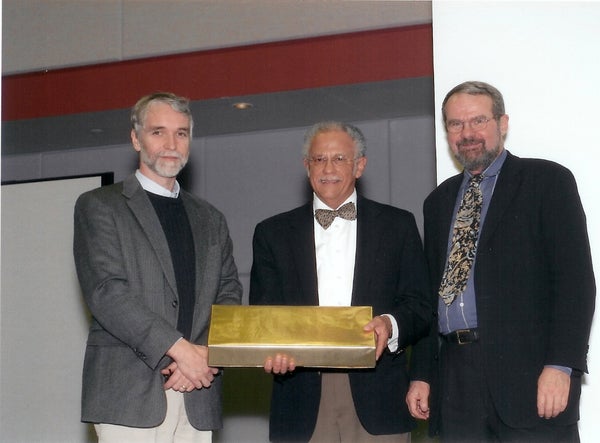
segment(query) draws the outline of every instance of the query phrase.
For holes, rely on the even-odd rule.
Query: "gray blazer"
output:
[[[182,335],[176,330],[178,311],[178,296],[169,247],[154,208],[135,176],[131,175],[122,182],[86,192],[77,199],[74,216],[74,258],[83,295],[92,316],[84,362],[82,398],[82,421],[115,424],[137,427],[151,427],[162,423],[166,413],[166,399],[163,388],[164,379],[159,371],[171,362],[164,354]],[[224,216],[208,203],[182,190],[181,194],[190,222],[195,244],[196,266],[196,299],[191,342],[206,345],[212,304],[237,304],[241,302],[242,291],[232,253],[232,244]],[[198,390],[185,394],[186,409],[191,424],[202,431],[221,428],[221,377],[216,377],[211,388]]]

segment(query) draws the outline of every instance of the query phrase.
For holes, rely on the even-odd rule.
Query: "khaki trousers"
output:
[[[356,413],[351,393],[348,375],[343,373],[322,373],[322,390],[318,418],[310,443],[333,443],[337,442],[352,443],[410,443],[411,433],[388,435],[371,435],[362,426]],[[391,405],[382,405],[382,407],[394,407]]]
[[[135,428],[124,426],[108,424],[96,424],[95,428],[98,438],[98,443],[212,443],[212,431],[200,431],[196,429],[189,423],[185,409],[184,398],[184,394],[170,389],[166,391],[167,401],[167,413],[164,422],[157,427],[149,428]]]

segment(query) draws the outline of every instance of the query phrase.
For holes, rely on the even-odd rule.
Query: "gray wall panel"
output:
[[[391,176],[390,180],[391,194],[391,204],[410,211],[415,215],[421,234],[423,221],[422,210],[423,201],[436,184],[434,126],[434,121],[432,116],[419,117],[398,119],[390,121],[390,143],[391,151],[390,162]]]
[[[101,147],[89,149],[58,151],[43,154],[42,171],[44,178],[58,177],[68,175],[77,175],[109,172],[113,172],[115,182],[119,181],[136,169],[138,158],[136,153],[131,145],[118,145],[120,146]]]
[[[358,180],[357,185],[359,192],[371,199],[384,203],[390,203],[390,193],[389,156],[390,148],[389,139],[388,120],[365,122],[359,122],[355,123],[362,131],[366,139],[367,149],[366,153],[368,161],[362,177]]]
[[[28,180],[28,179],[41,177],[42,163],[42,154],[28,154],[24,155],[3,157],[1,159],[1,177],[2,181]]]
[[[306,188],[300,150],[303,130],[293,129],[280,131],[255,133],[211,138],[207,142],[204,173],[206,177],[206,195],[209,200],[223,211],[227,218],[236,250],[236,260],[241,273],[249,273],[251,264],[251,240],[254,228],[257,222],[276,213],[291,209],[306,201]]]

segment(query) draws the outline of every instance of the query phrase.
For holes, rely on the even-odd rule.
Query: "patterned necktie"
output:
[[[439,290],[439,295],[448,307],[456,297],[464,292],[475,255],[480,224],[480,217],[483,198],[480,186],[483,177],[481,174],[472,177],[469,181],[458,210],[453,230],[452,243],[446,267]]]
[[[348,220],[356,220],[356,210],[355,206],[353,202],[348,202],[336,210],[318,209],[315,210],[315,217],[319,224],[326,230],[333,222],[336,216]]]

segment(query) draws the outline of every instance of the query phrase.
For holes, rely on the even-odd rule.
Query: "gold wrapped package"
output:
[[[371,368],[375,366],[375,339],[373,333],[364,332],[363,328],[372,318],[372,307],[268,306],[247,306],[213,305],[211,322],[208,341],[209,353],[209,365],[215,367],[263,367],[266,357],[281,353],[294,357],[297,366],[324,368]]]

